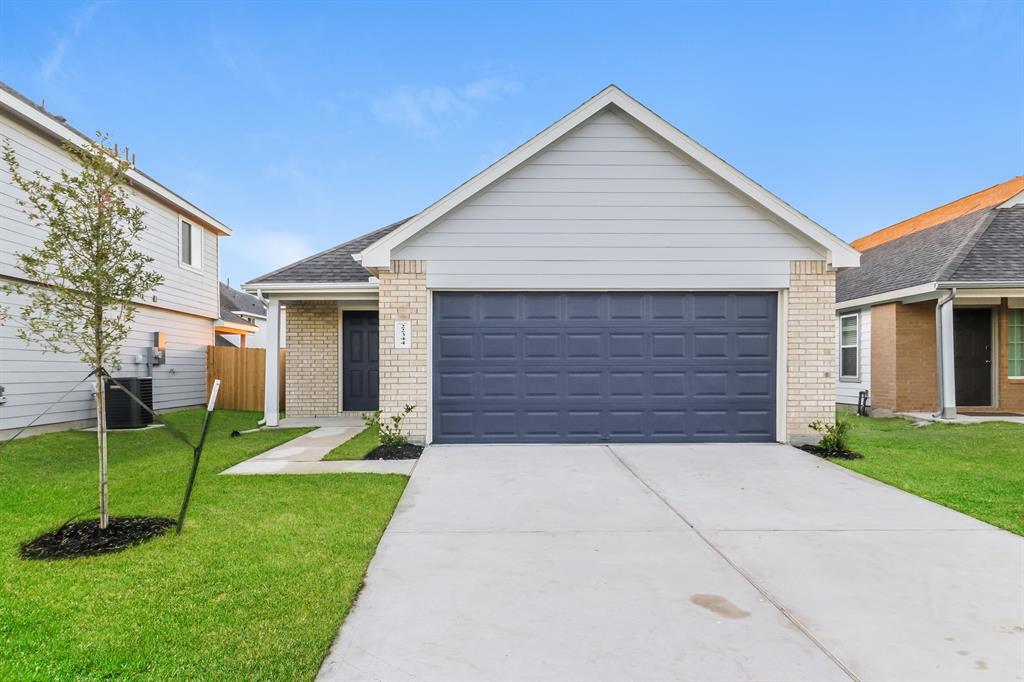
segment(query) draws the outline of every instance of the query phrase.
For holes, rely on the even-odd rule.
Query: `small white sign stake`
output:
[[[207,412],[212,412],[214,408],[216,402],[220,387],[221,383],[221,379],[216,379],[213,384],[207,408]]]
[[[394,337],[394,348],[411,348],[411,322],[407,320],[400,320],[395,322]]]

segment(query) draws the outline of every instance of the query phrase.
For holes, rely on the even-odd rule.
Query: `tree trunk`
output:
[[[105,382],[102,374],[97,373],[96,382],[97,391],[96,398],[97,420],[97,438],[99,458],[99,491],[100,529],[106,529],[109,523],[108,496],[107,432],[105,389]]]

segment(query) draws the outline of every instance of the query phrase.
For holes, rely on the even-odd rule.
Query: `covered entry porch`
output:
[[[285,391],[288,423],[344,419],[357,424],[360,413],[376,411],[379,400],[379,334],[377,285],[368,283],[355,286],[338,286],[326,291],[282,291],[262,292],[268,301],[267,320],[267,347],[279,347],[285,335],[288,347]],[[267,353],[264,407],[267,426],[280,426],[282,417],[278,398],[279,354]],[[286,309],[288,323],[282,328],[281,320]]]
[[[909,300],[874,306],[871,311],[871,405],[873,409],[905,413],[929,414],[936,418],[948,420],[961,416],[1024,415],[1024,288],[973,287],[961,285],[938,289],[925,299]]]

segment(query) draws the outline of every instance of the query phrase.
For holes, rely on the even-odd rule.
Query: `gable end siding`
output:
[[[823,250],[771,220],[765,211],[726,188],[723,183],[670,148],[669,144],[608,110],[597,115],[395,250],[394,259],[426,261],[428,288],[517,289],[779,289],[788,287],[790,260],[825,260]]]

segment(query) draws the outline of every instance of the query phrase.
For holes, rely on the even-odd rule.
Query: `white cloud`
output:
[[[520,93],[522,89],[521,83],[501,77],[493,77],[476,81],[467,85],[462,88],[463,97],[469,100],[480,101],[490,101],[498,99],[503,95]]]
[[[92,2],[85,5],[72,17],[70,31],[64,35],[58,38],[50,52],[40,60],[40,74],[43,80],[47,82],[60,73],[63,62],[75,38],[82,33],[92,20],[99,7],[99,2]]]
[[[493,77],[472,82],[458,88],[443,86],[416,87],[405,85],[394,88],[388,95],[371,100],[371,109],[375,117],[382,122],[419,134],[437,134],[446,121],[456,118],[465,120],[474,116],[482,103],[496,101],[505,95],[519,93],[522,89],[521,83],[500,77]]]

